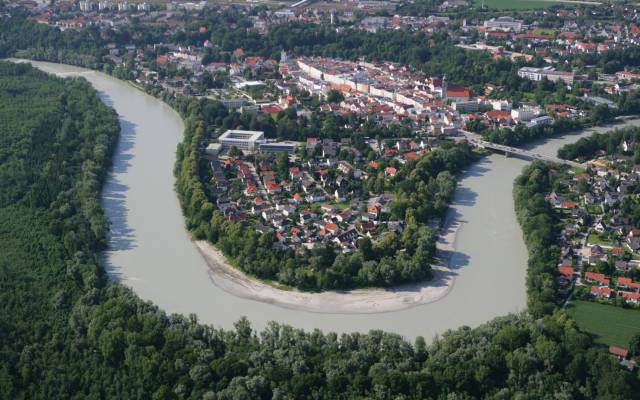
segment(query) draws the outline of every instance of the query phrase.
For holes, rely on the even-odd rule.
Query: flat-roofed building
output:
[[[452,105],[453,109],[459,112],[475,112],[479,111],[479,105],[477,101],[455,101]]]
[[[235,147],[240,150],[252,152],[258,148],[258,145],[264,141],[264,132],[260,131],[236,130],[226,130],[218,139],[224,150],[233,147]]]
[[[523,67],[518,70],[518,76],[527,79],[535,81],[540,81],[545,78],[551,81],[559,81],[561,80],[568,84],[573,84],[574,80],[574,72],[568,72],[558,71],[548,68]]]
[[[265,143],[260,143],[258,148],[260,152],[267,153],[295,153],[297,148],[297,142],[263,142]]]
[[[490,30],[512,31],[519,32],[523,29],[523,20],[517,20],[512,17],[506,16],[502,16],[497,18],[493,18],[489,20],[484,22],[484,27]]]

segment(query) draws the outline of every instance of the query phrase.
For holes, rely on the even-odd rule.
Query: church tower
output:
[[[448,93],[448,86],[446,78],[446,75],[447,74],[443,75],[441,87],[442,89],[442,98],[445,102],[447,101]]]

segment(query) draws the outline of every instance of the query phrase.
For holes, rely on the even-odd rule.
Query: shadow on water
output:
[[[115,104],[111,98],[107,93],[107,92],[99,90],[96,90],[98,94],[98,95],[104,104],[111,108],[115,108]]]
[[[454,198],[451,204],[453,206],[474,206],[476,202],[477,196],[478,196],[476,192],[466,187],[459,186],[456,190]]]
[[[111,259],[111,253],[130,250],[136,247],[135,231],[128,223],[129,208],[127,206],[127,193],[130,187],[120,181],[127,173],[134,155],[132,151],[135,143],[135,133],[136,125],[124,119],[120,119],[121,130],[118,145],[113,159],[113,163],[106,183],[103,190],[102,199],[102,205],[109,221],[108,248],[102,255],[104,266],[108,274],[116,279],[120,280],[122,266],[114,265]],[[109,105],[111,101],[107,95],[101,94],[103,101]]]
[[[459,181],[463,180],[468,177],[477,177],[485,175],[486,173],[490,171],[488,165],[490,162],[487,157],[483,157],[473,163],[470,167],[461,174],[458,180]]]

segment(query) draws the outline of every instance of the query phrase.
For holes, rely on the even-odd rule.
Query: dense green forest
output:
[[[65,63],[90,68],[95,68],[101,66],[105,51],[102,47],[104,43],[100,37],[99,29],[89,28],[83,30],[82,34],[72,31],[61,32],[57,29],[28,20],[17,10],[13,10],[17,15],[11,18],[0,18],[0,58],[11,56],[21,56],[41,60]],[[2,3],[0,3],[0,11],[2,8]]]
[[[382,240],[372,245],[368,238],[360,239],[357,252],[347,255],[337,255],[335,249],[329,246],[297,252],[273,250],[272,245],[275,239],[273,234],[257,234],[253,227],[230,221],[217,211],[203,183],[202,175],[209,165],[200,161],[200,150],[203,139],[213,133],[231,127],[245,129],[253,127],[243,124],[250,120],[237,113],[231,114],[218,103],[210,100],[181,97],[167,99],[183,116],[186,121],[185,139],[178,149],[178,160],[176,166],[177,190],[188,227],[197,239],[206,239],[214,243],[236,267],[259,278],[273,280],[305,290],[341,289],[364,286],[387,286],[430,278],[430,265],[434,257],[437,234],[425,226],[431,218],[444,216],[455,189],[454,174],[460,171],[475,158],[467,144],[446,143],[426,156],[403,165],[389,187],[394,189],[395,198],[392,204],[392,212],[397,219],[405,221],[407,225],[402,234],[388,233]]]
[[[118,131],[116,115],[100,102],[94,90],[83,80],[62,80],[46,76],[28,66],[0,63],[0,290],[0,399],[95,399],[120,398],[183,399],[459,399],[479,398],[496,399],[526,398],[625,399],[638,398],[638,385],[633,375],[624,371],[565,315],[557,313],[549,296],[547,256],[529,274],[528,284],[533,313],[498,318],[475,329],[462,328],[442,335],[428,346],[419,337],[413,345],[394,334],[373,331],[368,334],[337,335],[318,331],[306,332],[273,323],[261,333],[253,331],[245,319],[238,322],[234,330],[225,331],[198,324],[195,317],[169,316],[108,279],[99,263],[98,251],[104,247],[105,221],[97,199]],[[185,103],[181,113],[194,116],[187,123],[194,129],[179,150],[180,161],[197,173],[199,166],[187,160],[199,126],[215,126],[214,111],[198,109],[197,103]],[[548,176],[531,168],[520,181],[529,189],[516,199],[519,205],[546,187]],[[541,254],[549,233],[524,226],[532,258]],[[203,194],[195,193],[189,202],[203,201]],[[543,205],[535,203],[541,218],[545,218]],[[201,113],[207,124],[194,117]]]

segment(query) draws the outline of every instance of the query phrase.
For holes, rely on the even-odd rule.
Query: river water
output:
[[[277,321],[308,330],[316,328],[337,333],[378,329],[399,333],[410,340],[419,335],[429,339],[444,331],[465,325],[473,327],[498,316],[523,310],[526,304],[525,281],[527,254],[513,208],[512,193],[513,181],[528,161],[496,154],[486,157],[471,167],[461,178],[451,210],[452,215],[459,227],[451,260],[456,282],[447,296],[435,302],[398,311],[375,314],[330,314],[299,311],[234,296],[218,288],[210,278],[207,265],[189,238],[174,190],[173,168],[177,143],[181,141],[183,125],[179,116],[163,102],[145,94],[128,84],[101,73],[64,65],[34,62],[42,70],[64,76],[82,76],[94,85],[103,100],[118,112],[122,129],[120,141],[114,160],[114,165],[104,188],[103,205],[111,222],[110,249],[104,255],[105,267],[110,275],[135,291],[142,299],[151,301],[169,313],[196,314],[201,322],[212,324],[218,328],[229,328],[242,316],[246,316],[255,328],[261,329],[270,321]],[[568,135],[531,146],[539,153],[555,155],[558,148],[591,133],[587,131],[579,134]],[[640,126],[640,119],[627,123]]]

